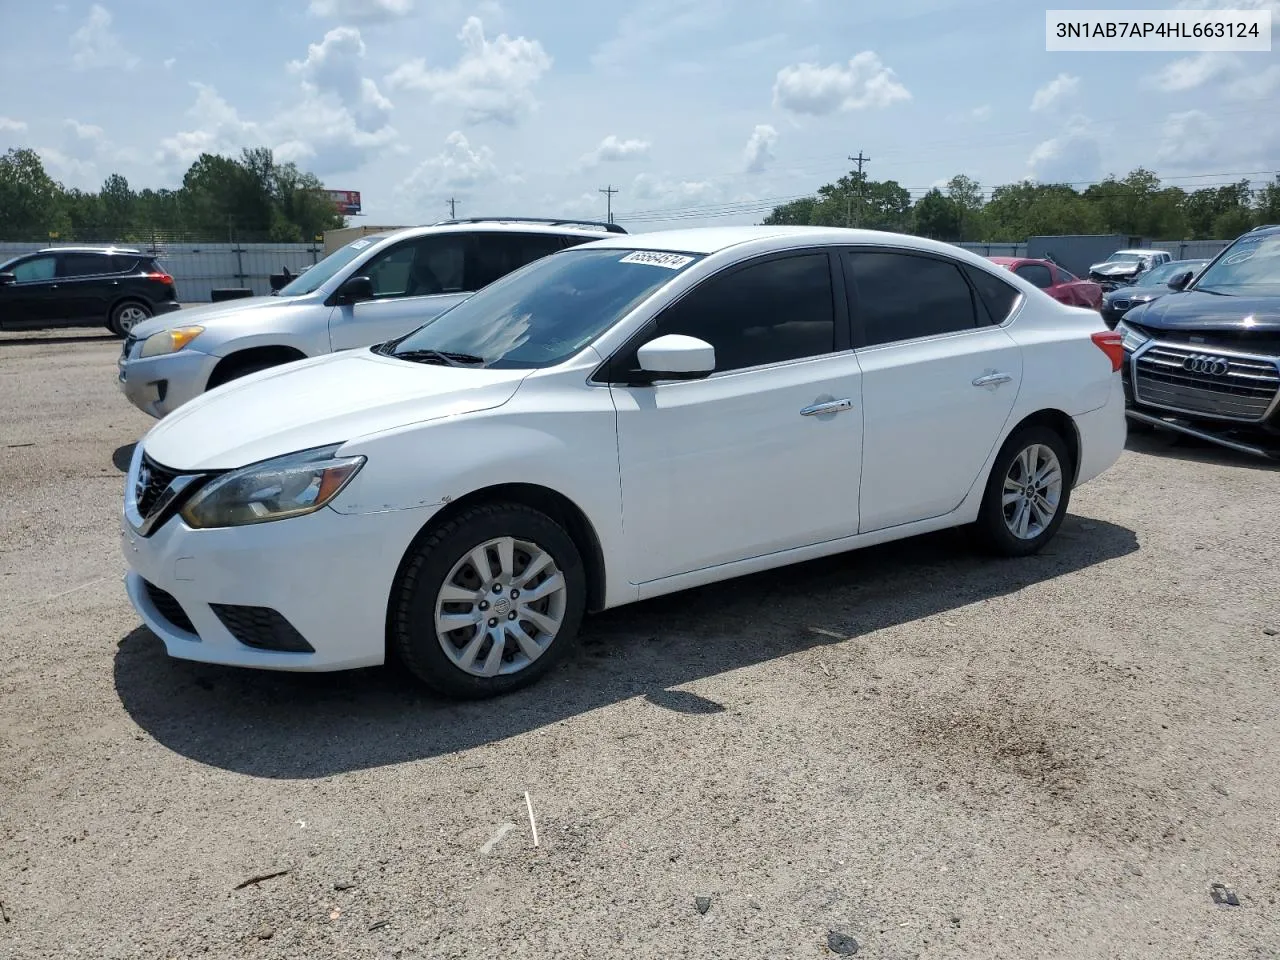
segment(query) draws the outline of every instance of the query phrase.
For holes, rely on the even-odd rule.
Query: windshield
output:
[[[279,290],[279,296],[294,296],[312,293],[359,256],[366,252],[375,243],[384,237],[378,236],[361,238],[337,250],[311,267],[288,284]]]
[[[13,257],[0,263],[0,272],[6,272],[10,266],[18,261],[22,257]]]
[[[609,248],[569,250],[540,259],[488,286],[400,340],[387,345],[382,351],[411,360],[416,353],[468,358],[493,368],[538,368],[554,365],[574,355],[656,290],[668,283],[701,257],[693,255]]]
[[[1159,286],[1165,284],[1176,276],[1189,272],[1193,274],[1203,266],[1204,261],[1183,262],[1173,261],[1159,266],[1150,271],[1141,278],[1139,286]]]
[[[1229,247],[1220,258],[1213,262],[1195,282],[1193,289],[1204,292],[1238,296],[1280,296],[1280,233],[1260,236],[1246,234]]]
[[[1140,262],[1143,258],[1141,254],[1126,252],[1117,252],[1110,256],[1106,262],[1111,263],[1129,263]]]

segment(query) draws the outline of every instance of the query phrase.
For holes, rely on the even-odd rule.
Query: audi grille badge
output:
[[[1221,357],[1198,354],[1194,354],[1185,358],[1182,364],[1183,368],[1190,372],[1214,376],[1224,376],[1229,372],[1230,366],[1229,361]]]

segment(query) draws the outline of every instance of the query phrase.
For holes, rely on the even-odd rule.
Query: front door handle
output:
[[[847,398],[817,403],[802,408],[800,412],[801,416],[816,416],[826,414],[833,414],[852,409],[853,405],[851,399]]]
[[[995,372],[973,379],[972,384],[977,387],[997,386],[1012,381],[1013,375],[1006,373]]]

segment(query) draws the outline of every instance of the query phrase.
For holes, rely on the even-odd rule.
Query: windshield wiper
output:
[[[390,353],[389,355],[412,362],[436,363],[451,366],[483,365],[485,361],[482,357],[469,354],[425,349],[416,349],[398,353]]]

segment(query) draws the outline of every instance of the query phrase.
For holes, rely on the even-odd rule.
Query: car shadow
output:
[[[963,531],[951,531],[861,550],[607,611],[586,619],[578,653],[531,688],[494,700],[458,704],[432,697],[393,667],[334,674],[290,674],[217,667],[168,658],[160,641],[147,628],[137,628],[120,641],[114,663],[114,684],[123,706],[141,728],[174,752],[214,767],[262,778],[312,778],[451,754],[513,737],[604,706],[639,697],[652,706],[696,717],[721,712],[725,706],[678,687],[703,678],[744,668],[1003,595],[1134,552],[1139,546],[1133,531],[1107,522],[1068,516],[1055,540],[1039,555],[1021,560],[1002,560],[976,555]],[[814,595],[821,595],[822,622],[816,622]]]
[[[1130,429],[1126,449],[1154,456],[1169,457],[1194,463],[1216,464],[1248,469],[1271,471],[1280,470],[1280,462],[1234,450],[1199,438],[1169,430],[1157,428],[1150,432],[1136,433]]]
[[[127,473],[137,444],[137,441],[120,446],[113,451],[111,459],[114,467],[121,473]]]
[[[100,342],[120,342],[119,338],[108,332],[104,332],[100,334],[77,334],[46,336],[36,336],[18,337],[12,336],[0,337],[0,347],[35,346]]]

